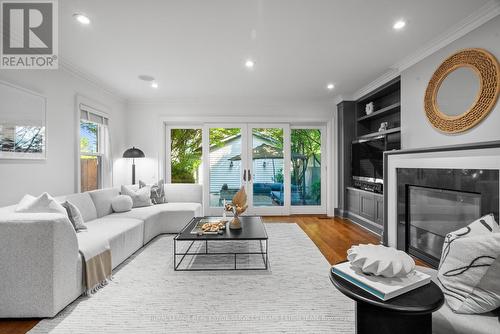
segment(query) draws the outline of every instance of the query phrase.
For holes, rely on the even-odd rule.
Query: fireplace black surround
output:
[[[415,256],[436,267],[438,267],[443,234],[466,225],[485,214],[493,213],[498,222],[499,216],[499,169],[495,167],[482,168],[481,159],[465,165],[476,169],[461,169],[454,167],[447,168],[442,162],[443,155],[458,158],[467,156],[466,151],[475,151],[471,156],[482,156],[481,150],[485,150],[485,157],[495,157],[492,153],[500,148],[500,141],[471,144],[384,152],[384,159],[384,224],[383,241],[386,246],[390,244]],[[418,163],[420,154],[426,159],[425,166]],[[436,163],[428,164],[434,156],[438,159]],[[492,166],[491,163],[482,166]]]
[[[476,219],[486,214],[493,213],[498,221],[499,207],[499,170],[429,169],[425,168],[397,168],[397,215],[398,219],[397,230],[397,248],[403,250],[435,267],[439,264],[442,245],[446,234],[465,226]]]

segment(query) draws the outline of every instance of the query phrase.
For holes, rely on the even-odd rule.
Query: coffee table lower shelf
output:
[[[247,240],[247,242],[255,241],[259,241],[260,252],[209,252],[208,242],[221,242],[218,240],[192,240],[188,241],[184,240],[178,240],[174,237],[174,271],[216,271],[239,270],[268,270],[268,239],[262,240]],[[192,268],[188,267],[184,268],[180,267],[186,256],[224,256],[224,255],[228,256],[232,255],[234,259],[234,265],[230,268],[214,268],[210,267],[196,268]],[[255,267],[238,267],[237,258],[238,260],[238,255],[261,255],[263,266]],[[177,242],[190,242],[190,244],[185,251],[178,252],[177,247]],[[205,244],[204,251],[197,251],[191,252],[193,245],[200,242]],[[181,257],[178,263],[177,261],[177,257]],[[226,243],[231,241],[225,240]],[[262,246],[264,242],[265,247]]]

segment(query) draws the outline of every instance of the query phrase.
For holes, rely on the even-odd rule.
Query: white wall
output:
[[[196,102],[182,101],[167,103],[130,103],[127,109],[128,126],[126,140],[127,146],[135,146],[143,150],[147,158],[136,160],[136,168],[137,178],[151,183],[164,176],[162,168],[165,148],[163,123],[168,120],[173,124],[196,122],[241,122],[291,122],[296,121],[305,122],[320,122],[325,123],[331,121],[334,108],[333,104],[327,102],[303,101],[279,101],[275,100],[269,101],[227,100],[223,101]]]
[[[119,99],[107,93],[86,81],[82,80],[63,70],[6,70],[0,71],[0,80],[31,90],[45,96],[47,100],[47,157],[46,161],[0,160],[0,206],[17,203],[22,196],[27,193],[37,195],[45,191],[55,196],[67,194],[75,192],[76,176],[75,169],[76,144],[75,129],[76,116],[75,107],[76,95],[80,94],[97,102],[109,108],[110,116],[110,129],[112,133],[112,147],[115,160],[122,154],[125,146],[125,121],[124,117],[125,103]],[[114,184],[118,185],[124,182],[123,173],[123,163],[121,159],[115,162]]]
[[[441,133],[434,129],[428,121],[424,112],[424,96],[427,84],[434,72],[444,59],[459,50],[466,48],[484,48],[500,59],[500,15],[475,30],[402,72],[401,77],[402,88],[401,92],[402,108],[401,115],[402,137],[402,148],[406,149],[452,145],[487,141],[500,140],[500,102],[496,105],[487,118],[474,128],[461,134],[449,135]]]

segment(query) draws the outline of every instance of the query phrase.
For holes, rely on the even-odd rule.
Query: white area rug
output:
[[[81,297],[70,305],[54,318],[41,321],[30,333],[225,333],[354,333],[354,303],[335,289],[329,279],[329,264],[314,244],[296,224],[266,224],[269,240],[269,251],[270,269],[265,271],[174,272],[173,267],[173,236],[167,235],[158,237],[129,259],[115,272],[113,282],[92,297]]]

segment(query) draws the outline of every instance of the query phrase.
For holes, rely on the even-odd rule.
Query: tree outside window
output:
[[[99,143],[100,139],[100,125],[91,122],[81,121],[80,124],[80,156],[81,178],[81,192],[99,189],[101,186],[102,175],[100,145]]]

